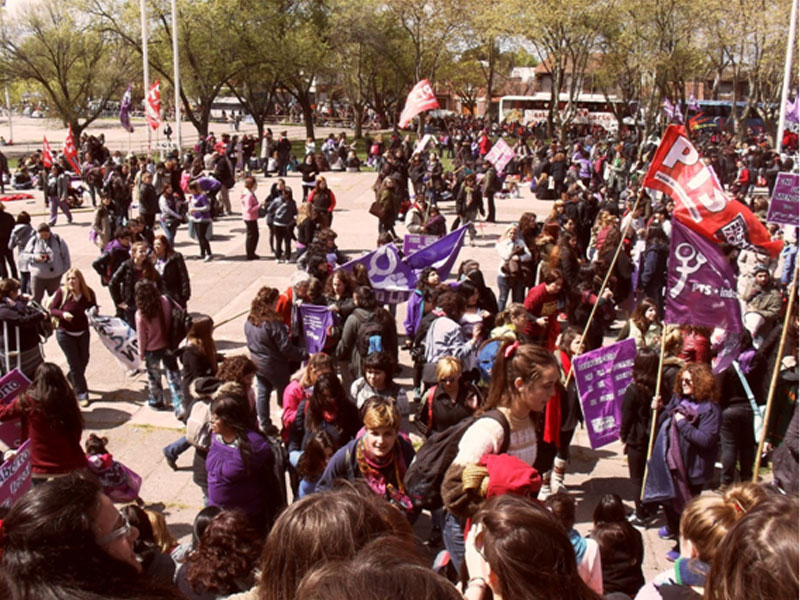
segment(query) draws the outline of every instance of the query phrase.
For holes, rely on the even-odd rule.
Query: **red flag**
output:
[[[404,108],[400,117],[399,128],[405,128],[414,116],[424,111],[439,108],[439,105],[432,88],[427,79],[423,79],[415,85],[409,94]]]
[[[146,120],[151,129],[156,130],[159,128],[161,119],[160,118],[161,113],[160,80],[157,80],[150,88],[146,99],[145,108]]]
[[[776,258],[782,249],[782,241],[772,241],[766,228],[746,206],[726,194],[711,168],[704,164],[697,151],[686,136],[684,127],[670,124],[655,155],[643,183],[645,187],[658,190],[670,196],[677,204],[673,216],[692,230],[716,242],[727,242],[738,248],[761,249]]]
[[[78,162],[78,154],[74,139],[74,135],[70,124],[68,131],[68,134],[65,140],[63,151],[66,159],[72,167],[76,174],[80,174],[81,172]]]
[[[51,168],[53,164],[54,160],[52,152],[49,143],[45,137],[43,137],[43,164],[45,168]]]

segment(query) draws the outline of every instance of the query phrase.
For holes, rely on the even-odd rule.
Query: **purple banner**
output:
[[[299,306],[303,335],[305,346],[309,354],[315,354],[320,352],[324,349],[329,328],[334,324],[334,320],[333,311],[326,306],[321,306],[304,303]]]
[[[32,484],[32,457],[30,449],[30,440],[26,440],[19,448],[15,456],[0,465],[0,507],[11,507],[14,503],[18,499],[30,489]]]
[[[15,368],[0,379],[0,403],[5,405],[11,402],[15,397],[29,386],[31,382],[22,372]]]
[[[403,254],[408,255],[426,247],[438,240],[439,238],[435,236],[420,234],[405,234],[403,242]]]
[[[404,263],[413,270],[420,271],[427,267],[432,266],[436,268],[442,281],[448,278],[463,244],[468,225],[466,224],[426,247],[404,258]]]
[[[620,432],[622,403],[626,389],[633,380],[633,365],[636,354],[635,341],[631,338],[578,356],[572,361],[578,391],[587,427],[587,431],[591,447],[595,449],[618,440]]]
[[[723,328],[730,333],[738,333],[742,327],[741,314],[736,285],[736,276],[729,262],[715,244],[684,226],[674,219],[672,225],[665,303],[665,323]]]
[[[773,191],[768,212],[767,221],[771,223],[776,223],[785,225],[796,226],[800,225],[800,220],[799,216],[800,210],[800,175],[792,173],[779,173]]]
[[[130,83],[121,101],[119,117],[120,122],[124,129],[131,134],[134,130],[130,120],[130,114],[132,102],[131,95],[131,85]]]

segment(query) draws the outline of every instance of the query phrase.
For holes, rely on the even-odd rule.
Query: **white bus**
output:
[[[552,95],[548,92],[540,92],[529,96],[504,96],[500,98],[498,115],[501,123],[506,120],[518,122],[524,125],[547,120]],[[577,113],[571,123],[576,124],[600,125],[608,131],[616,131],[618,127],[618,121],[606,97],[601,94],[580,94],[575,102],[577,106]],[[569,100],[569,95],[562,92],[559,96],[559,110],[565,110]],[[617,99],[612,96],[610,102],[617,103]]]

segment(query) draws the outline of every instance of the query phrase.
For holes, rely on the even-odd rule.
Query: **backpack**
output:
[[[193,403],[186,423],[186,431],[185,435],[187,442],[196,448],[205,451],[209,449],[211,441],[212,429],[210,419],[210,403],[201,399]]]
[[[406,492],[414,504],[415,508],[425,508],[431,510],[442,507],[441,489],[445,473],[457,455],[460,441],[467,429],[480,418],[491,418],[502,425],[504,433],[503,441],[499,453],[507,452],[510,440],[510,427],[506,418],[498,409],[492,409],[477,417],[467,418],[443,431],[432,434],[417,452],[416,457],[407,470],[404,479]]]
[[[488,385],[492,377],[492,371],[497,354],[506,338],[494,338],[484,342],[478,351],[477,358],[477,366],[481,377],[481,381]]]
[[[356,347],[361,357],[364,358],[375,352],[380,352],[384,351],[383,340],[383,325],[379,323],[373,312],[366,320],[359,324],[356,335]]]
[[[169,346],[170,350],[176,350],[184,339],[193,323],[193,319],[185,308],[167,296],[165,296],[169,299],[171,308],[169,330]]]

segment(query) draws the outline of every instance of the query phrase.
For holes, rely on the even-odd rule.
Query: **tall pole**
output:
[[[7,111],[9,132],[8,143],[13,145],[13,136],[12,113],[7,83],[5,86],[5,100]],[[2,29],[2,35],[5,39],[5,1],[3,1],[0,10],[0,29]]]
[[[799,0],[793,0],[792,4],[790,25],[785,58],[783,85],[780,104],[780,112],[778,128],[776,139],[776,150],[780,153],[785,128],[786,114],[786,105],[788,98],[789,89],[791,85],[791,78],[793,58],[793,52],[796,33],[798,4]]]
[[[146,106],[149,90],[149,71],[148,48],[148,36],[147,23],[146,0],[140,0],[141,31],[142,39],[143,76],[144,82],[145,114],[147,110]],[[147,132],[147,144],[148,152],[151,150],[152,136],[149,124],[146,126]]]
[[[180,74],[178,36],[178,23],[177,0],[171,0],[172,20],[172,40],[173,52],[174,74],[174,90],[175,98],[174,102],[175,110],[175,118],[176,122],[175,131],[179,160],[181,155],[182,147],[181,118],[180,85]]]

